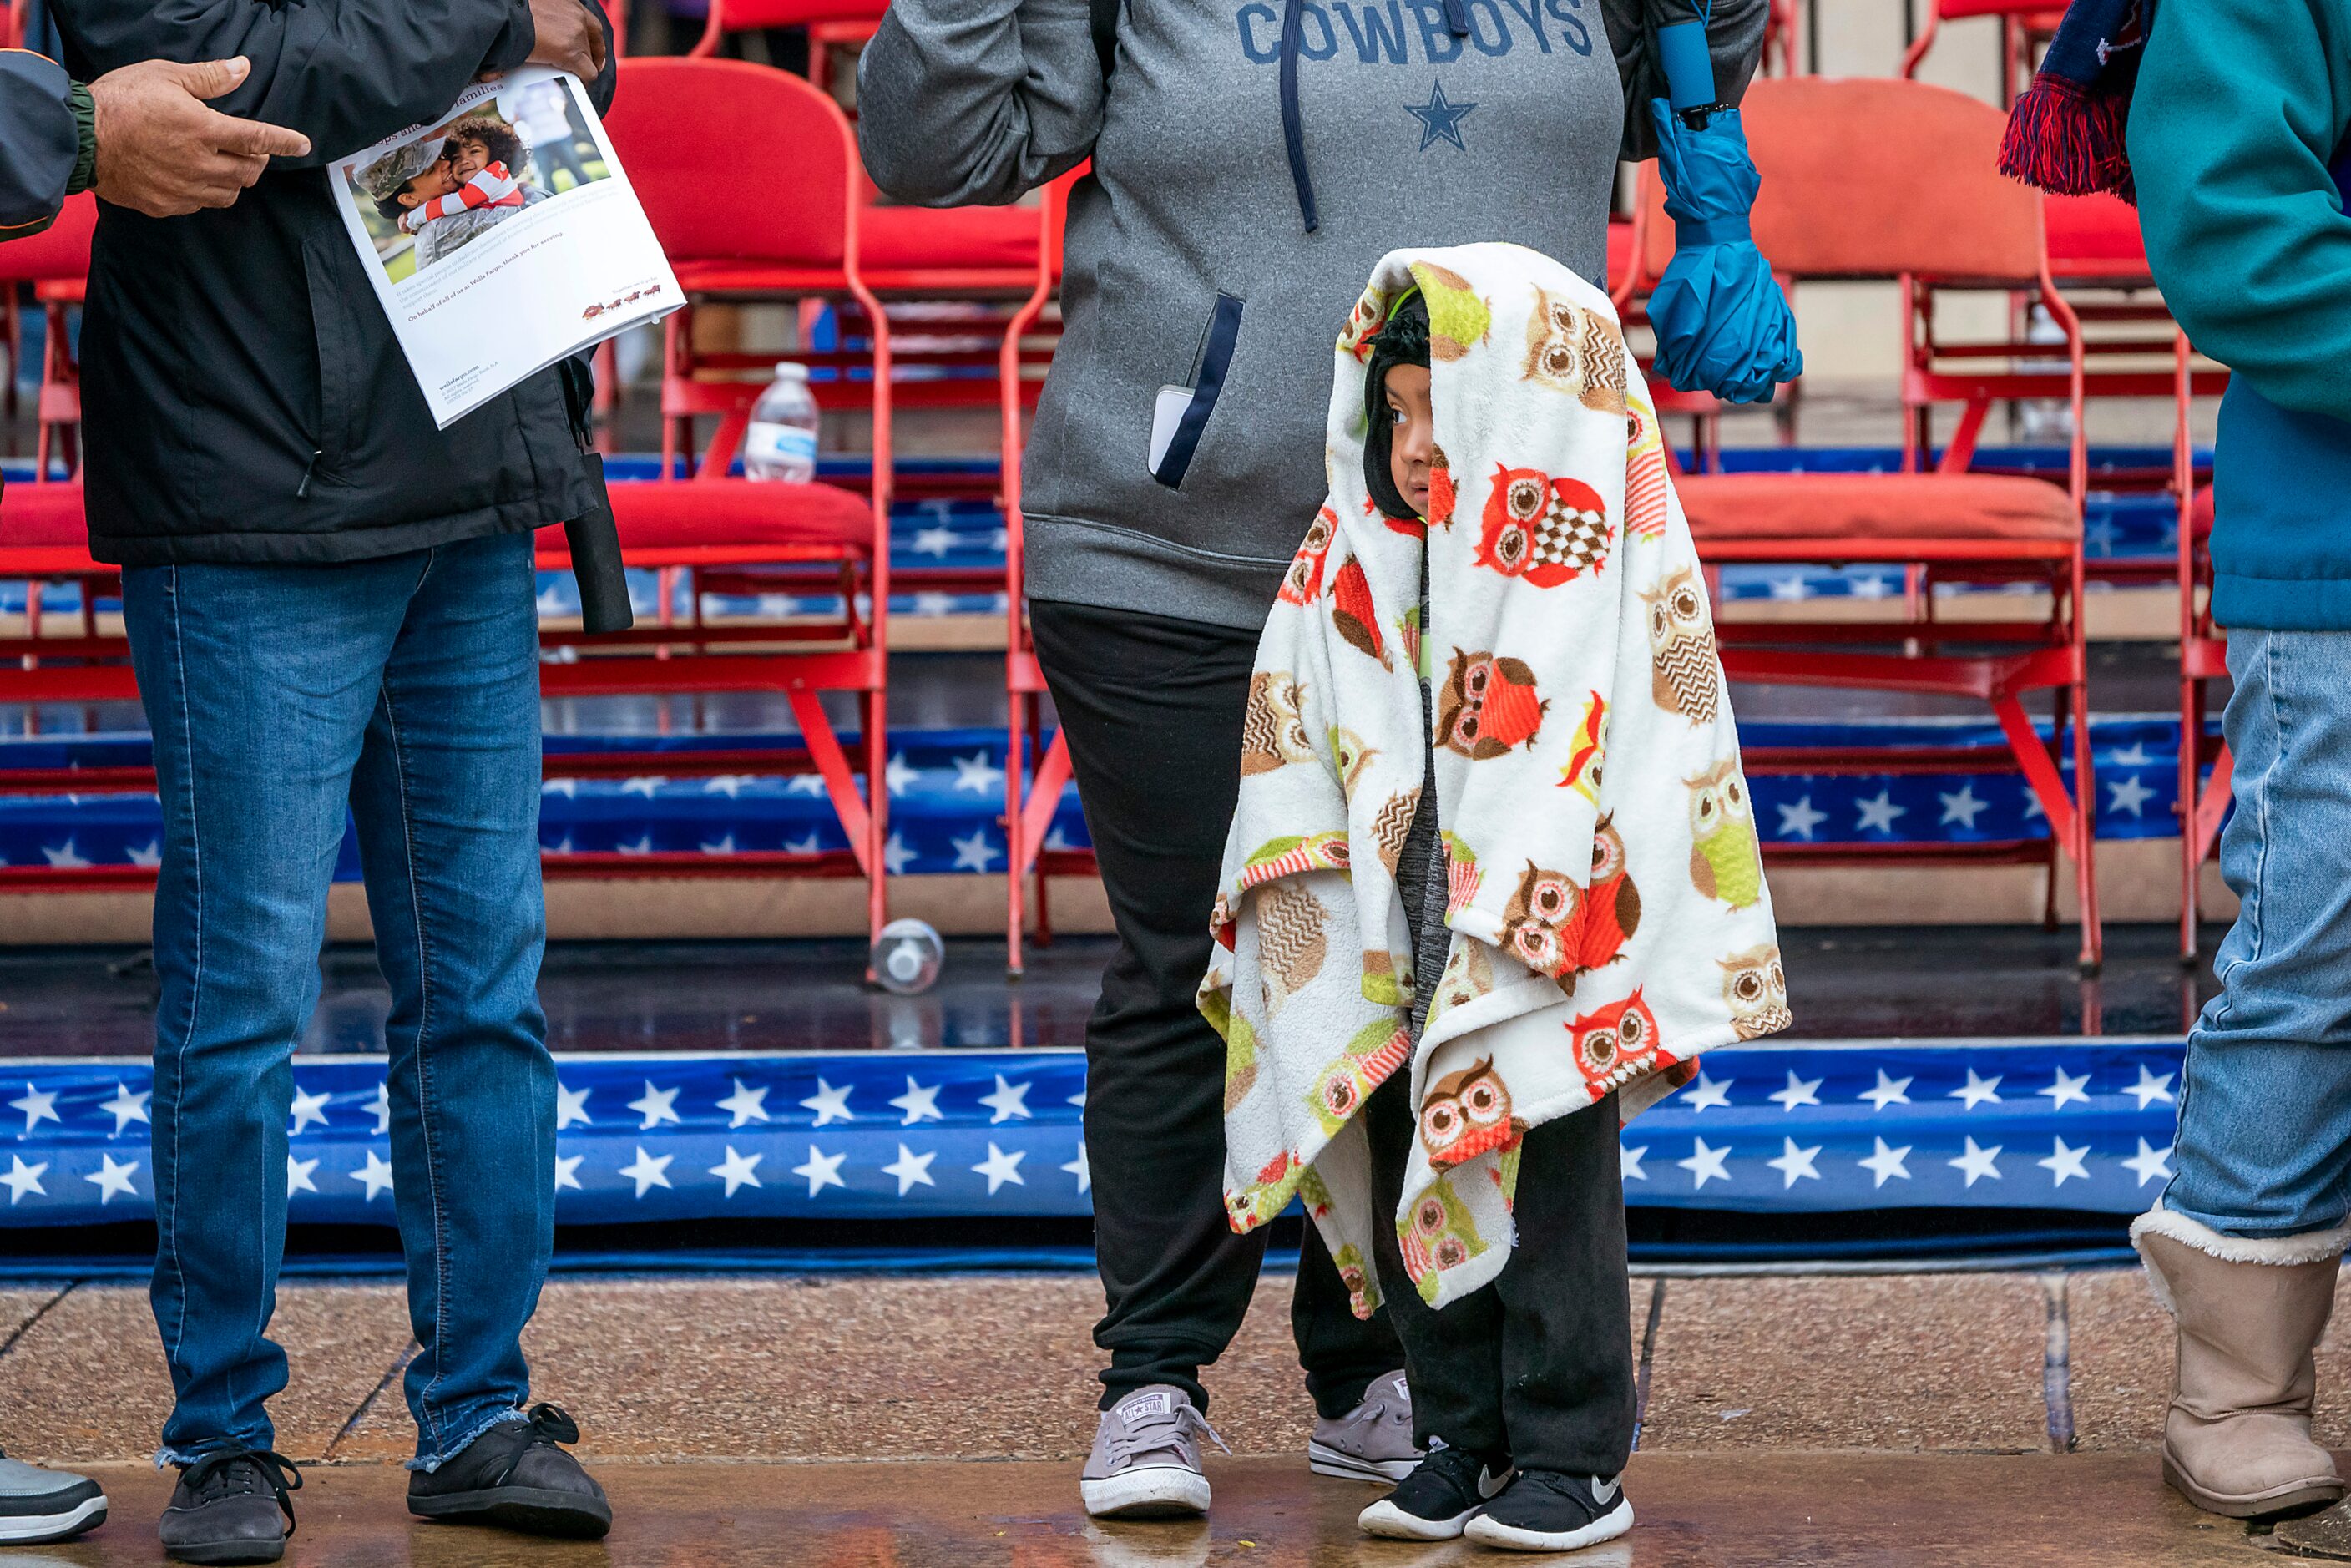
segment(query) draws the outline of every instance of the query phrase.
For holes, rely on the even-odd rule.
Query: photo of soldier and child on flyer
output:
[[[610,176],[611,172],[565,81],[541,78],[521,84],[355,169],[352,200],[390,280],[396,283],[452,254],[521,209]]]

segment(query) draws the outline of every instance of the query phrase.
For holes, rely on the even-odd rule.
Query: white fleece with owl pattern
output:
[[[1363,1316],[1378,1305],[1371,1227],[1393,1221],[1421,1296],[1439,1307],[1493,1279],[1508,1262],[1520,1142],[1527,1128],[1615,1095],[1626,1117],[1687,1081],[1698,1051],[1789,1027],[1776,935],[1705,590],[1689,529],[1668,477],[1655,412],[1605,296],[1552,259],[1516,245],[1483,244],[1384,257],[1339,340],[1325,449],[1331,492],[1293,562],[1260,641],[1246,716],[1238,804],[1228,837],[1200,1008],[1228,1041],[1226,1197],[1237,1230],[1266,1223],[1299,1193],[1323,1231]],[[1417,284],[1429,308],[1437,471],[1426,524],[1387,519],[1362,483],[1364,358],[1393,297]],[[1409,1037],[1413,941],[1395,873],[1431,748],[1450,894],[1447,963],[1416,1052]],[[1419,1130],[1396,1214],[1374,1216],[1361,1104],[1376,1085],[1407,1065]],[[1434,735],[1424,734],[1418,682],[1424,664],[1437,689]],[[1430,624],[1418,624],[1425,533]]]

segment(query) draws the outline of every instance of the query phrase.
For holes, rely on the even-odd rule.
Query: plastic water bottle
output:
[[[873,945],[871,960],[874,980],[885,990],[899,995],[914,995],[928,990],[937,980],[945,956],[943,940],[934,927],[920,919],[903,917],[886,924]]]
[[[812,481],[816,475],[820,413],[809,388],[809,371],[804,365],[786,361],[776,365],[773,381],[754,405],[741,451],[745,476],[750,479],[805,483]]]

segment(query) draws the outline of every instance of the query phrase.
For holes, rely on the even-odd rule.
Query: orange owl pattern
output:
[[[1662,1050],[1656,1017],[1637,987],[1627,998],[1572,1019],[1566,1026],[1576,1062],[1594,1099],[1644,1073],[1672,1063],[1675,1058]]]
[[[1277,597],[1282,601],[1299,605],[1311,604],[1322,593],[1327,555],[1339,529],[1338,513],[1327,505],[1319,509],[1287,570]]]
[[[1486,652],[1468,653],[1456,647],[1446,681],[1437,698],[1438,743],[1462,755],[1479,759],[1500,757],[1536,739],[1549,705],[1537,689],[1535,673],[1523,660]]]
[[[1431,1164],[1439,1167],[1460,1165],[1488,1152],[1514,1146],[1528,1128],[1525,1121],[1513,1117],[1510,1091],[1488,1057],[1433,1082],[1423,1096],[1419,1119],[1419,1136]]]
[[[1550,476],[1532,468],[1513,468],[1498,464],[1481,518],[1481,532],[1474,558],[1478,565],[1541,588],[1555,587],[1604,569],[1611,545],[1611,526],[1604,498],[1592,487],[1574,478]]]

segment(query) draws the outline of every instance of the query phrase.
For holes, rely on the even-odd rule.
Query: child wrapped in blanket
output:
[[[1421,1464],[1358,1521],[1377,1537],[1568,1552],[1625,1534],[1634,1519],[1620,1479],[1632,1448],[1635,1405],[1618,1134],[1623,1119],[1689,1079],[1697,1051],[1785,1029],[1790,1019],[1734,732],[1687,525],[1673,504],[1651,405],[1602,295],[1544,256],[1498,244],[1386,257],[1341,342],[1330,435],[1332,495],[1307,538],[1262,638],[1204,1009],[1228,1040],[1228,1205],[1237,1228],[1265,1223],[1296,1193],[1322,1230],[1362,1313],[1384,1303],[1405,1349]]]
[[[1634,1517],[1618,1479],[1631,1450],[1635,1413],[1625,1225],[1614,1096],[1585,1113],[1548,1122],[1523,1134],[1520,1153],[1517,1253],[1493,1284],[1441,1311],[1423,1301],[1394,1247],[1374,1249],[1385,1300],[1405,1348],[1418,1432],[1428,1457],[1392,1494],[1364,1510],[1359,1524],[1371,1535],[1396,1539],[1447,1539],[1470,1529],[1486,1544],[1550,1551],[1595,1543],[1629,1531]],[[1427,525],[1435,484],[1452,489],[1452,476],[1435,467],[1426,302],[1408,293],[1376,339],[1366,371],[1364,479],[1371,497],[1392,523]],[[1447,946],[1448,876],[1437,833],[1435,746],[1428,747],[1419,806],[1398,857],[1396,885],[1414,931],[1412,1040],[1422,1037]],[[1407,1072],[1392,1074],[1365,1102],[1375,1202],[1391,1212],[1401,1196],[1406,1156],[1418,1132]],[[1472,1079],[1461,1098],[1465,1123],[1496,1090]],[[1434,731],[1435,693],[1425,659],[1421,695],[1424,733]],[[1428,574],[1423,570],[1418,623],[1428,625]]]

